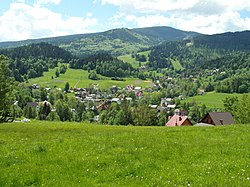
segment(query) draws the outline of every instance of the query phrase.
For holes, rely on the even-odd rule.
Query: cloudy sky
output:
[[[48,37],[84,33],[99,32],[115,28],[123,28],[121,27],[131,28],[155,26],[169,26],[180,29],[190,31],[194,31],[206,34],[220,33],[230,31],[235,31],[250,30],[250,0],[0,0],[0,41],[8,41]]]

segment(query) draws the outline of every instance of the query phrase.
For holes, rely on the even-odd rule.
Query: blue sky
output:
[[[99,32],[111,29],[124,27],[131,28],[157,26],[170,26],[178,29],[198,32],[206,34],[223,33],[221,32],[250,30],[250,0],[156,0],[0,0],[0,41],[12,41],[28,39],[58,36],[84,33]]]

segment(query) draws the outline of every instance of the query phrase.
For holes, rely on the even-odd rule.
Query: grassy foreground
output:
[[[122,186],[234,186],[250,186],[250,125],[237,125],[222,127],[185,127],[176,128],[156,127],[138,127],[106,126],[70,123],[32,122],[24,124],[19,123],[5,124],[0,124],[0,186]]]

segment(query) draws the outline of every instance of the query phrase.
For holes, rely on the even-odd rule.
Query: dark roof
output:
[[[201,121],[202,123],[204,118],[205,118],[209,115],[213,121],[215,125],[222,125],[233,124],[234,122],[233,118],[230,112],[209,112]]]
[[[30,107],[37,107],[38,105],[38,103],[34,102],[27,102],[27,106]]]

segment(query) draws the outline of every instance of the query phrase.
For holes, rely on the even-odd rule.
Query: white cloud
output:
[[[198,15],[178,16],[174,15],[170,16],[166,16],[158,14],[154,15],[147,15],[138,17],[134,15],[128,15],[123,18],[128,24],[130,23],[134,24],[138,27],[162,26],[171,26],[180,29],[188,31],[194,31],[206,34],[223,33],[221,32],[231,31],[250,30],[250,18],[241,18],[239,13],[235,12],[230,12],[220,15],[215,15],[205,16],[201,15],[197,16]]]
[[[217,11],[218,7],[222,13],[223,11],[228,10],[249,10],[250,8],[250,1],[248,0],[236,0],[238,1],[232,0],[100,0],[102,4],[103,5],[107,4],[111,4],[117,6],[119,6],[122,10],[127,11],[153,12],[156,13],[170,11],[182,11],[195,9],[200,8],[199,12],[202,13],[202,10],[208,11],[207,10],[212,13],[214,9]],[[95,4],[98,1],[94,0]]]
[[[53,4],[57,4],[56,5],[60,4],[62,0],[38,0],[34,3],[36,4],[41,5]]]
[[[58,13],[53,12],[46,8],[36,4],[32,5],[28,5],[24,3],[12,3],[7,11],[0,17],[0,41],[13,40],[18,40],[32,38],[50,37],[54,36],[74,34],[78,33],[82,33],[93,32],[92,28],[97,25],[98,21],[96,18],[90,17],[83,18],[79,17],[65,17]]]
[[[209,34],[219,33],[229,31],[246,30],[250,30],[250,18],[244,18],[240,16],[240,11],[246,11],[250,10],[250,0],[236,0],[238,1],[230,0],[100,0],[102,5],[109,4],[115,5],[120,7],[120,11],[119,15],[123,14],[128,16],[119,17],[121,19],[116,18],[115,22],[117,26],[120,21],[121,25],[133,24],[137,27],[160,26],[160,25],[171,26],[176,28],[204,33]]]

